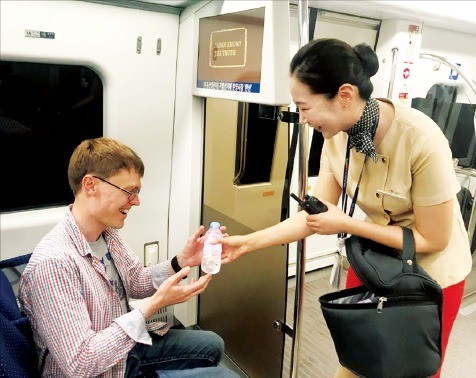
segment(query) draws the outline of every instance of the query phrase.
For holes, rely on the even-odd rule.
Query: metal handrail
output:
[[[467,83],[475,95],[476,95],[476,84],[474,80],[475,79],[469,79],[461,69],[462,68],[447,59],[441,56],[434,54],[424,53],[420,53],[418,57],[431,60],[434,60],[438,62],[446,64],[448,66],[458,73]]]
[[[295,378],[298,376],[298,364],[301,332],[302,310],[305,276],[306,243],[306,239],[301,239],[297,244],[296,279],[296,284],[294,308],[294,315],[293,326],[294,334],[292,340],[290,368],[290,377]],[[308,127],[305,125],[300,125],[299,130],[299,182],[298,191],[303,199],[307,191],[308,165]],[[298,4],[298,20],[300,40],[300,48],[309,42],[309,12],[308,0],[300,0]]]
[[[398,55],[399,50],[397,47],[393,47],[391,51],[392,51],[392,66],[391,70],[389,83],[387,95],[388,98],[391,98],[392,96],[396,72],[396,68]]]
[[[239,161],[239,166],[237,171],[233,180],[233,185],[239,185],[242,178],[245,172],[246,164],[247,137],[248,131],[248,119],[249,105],[246,103],[240,103],[238,107],[238,122],[240,125],[239,129],[240,131],[239,135],[237,135],[237,141],[240,141],[240,147],[238,159]]]

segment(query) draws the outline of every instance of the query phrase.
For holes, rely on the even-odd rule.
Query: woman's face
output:
[[[343,113],[342,103],[338,99],[338,95],[332,99],[328,99],[325,94],[316,94],[312,93],[307,85],[303,83],[294,75],[291,75],[290,91],[294,102],[299,109],[300,119],[301,124],[308,124],[309,126],[322,133],[324,138],[329,139],[341,131],[349,128]]]

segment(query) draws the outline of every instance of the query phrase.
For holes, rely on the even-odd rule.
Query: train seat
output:
[[[22,269],[29,261],[31,254],[28,254],[6,260],[0,261],[0,368],[0,377],[39,377],[38,360],[30,324],[27,318],[20,310],[14,288],[17,288]]]

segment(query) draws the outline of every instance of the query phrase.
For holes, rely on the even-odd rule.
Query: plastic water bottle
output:
[[[220,223],[216,222],[211,222],[208,230],[205,235],[204,243],[202,260],[201,265],[201,270],[206,273],[213,274],[218,273],[220,269],[221,265],[222,244],[210,244],[210,240],[211,241],[215,239],[222,238],[222,233],[220,229]]]

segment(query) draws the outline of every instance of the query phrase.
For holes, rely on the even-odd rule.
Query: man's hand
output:
[[[203,252],[203,243],[200,242],[200,237],[204,231],[204,227],[202,224],[193,234],[189,236],[185,245],[182,252],[177,255],[177,260],[181,268],[187,266],[192,267],[196,266],[200,264]]]
[[[177,273],[166,279],[159,287],[153,296],[145,300],[141,310],[145,314],[146,319],[158,312],[160,308],[167,306],[185,302],[197,295],[203,292],[206,288],[212,277],[210,274],[205,275],[196,280],[192,279],[189,284],[181,284],[182,279],[190,273],[190,266],[186,266]]]
[[[177,260],[180,267],[188,266],[192,267],[200,265],[203,253],[203,239],[202,235],[204,232],[204,226],[202,225],[188,238],[185,246],[182,252],[177,255]],[[225,233],[226,231],[226,227],[221,225],[220,229],[224,236],[229,236]]]

